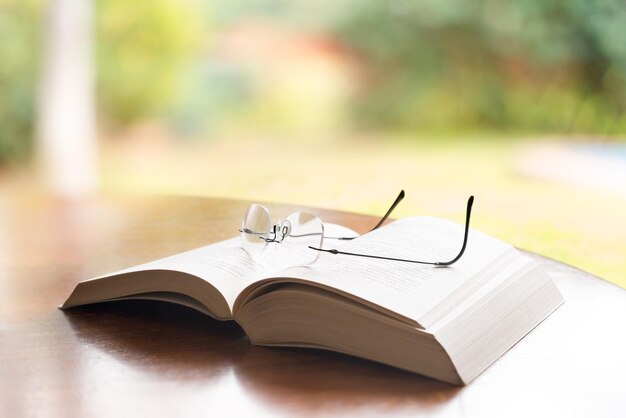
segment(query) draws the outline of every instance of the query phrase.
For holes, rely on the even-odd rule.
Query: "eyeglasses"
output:
[[[462,257],[467,245],[470,218],[474,197],[470,196],[467,203],[465,226],[463,242],[459,253],[452,259],[448,261],[426,261],[388,257],[377,255],[363,254],[341,251],[334,249],[323,249],[324,240],[352,240],[359,236],[324,236],[324,223],[315,215],[305,212],[294,212],[276,224],[272,223],[268,208],[258,204],[252,204],[248,209],[243,219],[240,231],[241,245],[244,249],[252,251],[260,251],[266,248],[270,243],[275,243],[297,251],[299,263],[305,265],[314,263],[322,252],[329,253],[335,255],[339,254],[393,261],[414,263],[444,267],[452,265]],[[373,231],[381,227],[405,195],[403,189],[388,210],[380,220],[369,232]]]
[[[244,249],[254,252],[264,250],[270,243],[278,243],[282,247],[286,247],[290,250],[296,250],[298,263],[306,265],[314,263],[319,257],[324,240],[352,240],[358,236],[331,236],[325,235],[324,223],[316,216],[307,212],[295,212],[289,215],[283,220],[279,220],[277,224],[272,223],[268,209],[264,206],[257,204],[252,204],[245,213],[240,230],[241,245]],[[387,219],[395,208],[405,196],[403,189],[386,213],[370,232],[380,227]]]

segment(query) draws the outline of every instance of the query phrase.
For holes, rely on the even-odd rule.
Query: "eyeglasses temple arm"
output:
[[[439,262],[433,263],[437,266],[441,266],[443,267],[451,265],[460,259],[463,255],[467,245],[470,220],[472,207],[474,199],[474,196],[470,196],[467,203],[464,236],[462,247],[460,251],[455,258],[449,261],[445,262]]]
[[[404,190],[401,190],[401,191],[397,197],[394,202],[383,217],[382,218],[370,231],[370,232],[377,229],[378,228],[385,222],[395,208],[402,200],[405,196],[405,194]]]
[[[308,246],[308,248],[317,251],[330,253],[335,255],[338,254],[354,256],[385,260],[397,261],[413,263],[420,264],[425,264],[438,266],[438,262],[428,262],[413,260],[388,257],[379,256],[364,254],[355,253],[340,251],[336,249],[323,249],[311,246]]]
[[[413,260],[370,255],[346,252],[340,251],[333,249],[328,250],[310,246],[307,248],[318,251],[331,253],[332,254],[339,254],[386,260],[406,262],[421,264],[432,265],[439,267],[444,267],[452,265],[462,257],[466,248],[468,239],[469,226],[474,196],[470,196],[467,204],[464,237],[462,248],[456,257],[449,261],[443,262],[429,262]]]

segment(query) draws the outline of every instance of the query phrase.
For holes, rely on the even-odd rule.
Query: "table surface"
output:
[[[190,309],[166,303],[147,301],[112,302],[63,312],[57,309],[78,282],[84,279],[232,237],[249,202],[217,199],[154,196],[130,198],[111,197],[76,201],[39,197],[0,199],[0,416],[109,416],[151,414],[159,416],[231,414],[235,416],[346,415],[475,416],[626,416],[626,291],[593,276],[539,256],[534,256],[552,275],[567,302],[467,387],[457,387],[376,363],[320,350],[253,347],[236,323],[216,321]],[[375,218],[337,211],[310,209],[329,222],[341,223],[361,232],[372,226]],[[271,212],[279,217],[299,208],[294,206],[269,204]]]

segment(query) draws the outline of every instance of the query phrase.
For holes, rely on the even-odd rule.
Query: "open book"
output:
[[[372,360],[456,384],[466,384],[470,382],[558,307],[564,301],[553,282],[535,262],[507,244],[474,230],[470,230],[467,249],[463,257],[452,266],[443,268],[336,254],[322,253],[316,262],[308,266],[297,265],[307,247],[271,245],[261,252],[248,252],[240,247],[238,237],[79,283],[63,305],[63,309],[86,304],[124,299],[151,299],[182,304],[220,320],[236,320],[255,345],[312,347],[340,352]],[[396,221],[338,246],[342,251],[370,254],[385,254],[400,258],[444,259],[457,252],[463,233],[463,226],[437,218],[415,217]],[[326,233],[332,236],[356,236],[355,232],[338,225],[326,224]]]

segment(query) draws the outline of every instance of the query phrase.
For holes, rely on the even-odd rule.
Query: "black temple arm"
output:
[[[393,211],[398,204],[402,201],[405,196],[405,194],[404,190],[401,190],[401,191],[391,206],[386,213],[378,223],[378,224],[371,229],[370,232],[377,229],[378,228],[383,225],[383,224],[387,219]]]

